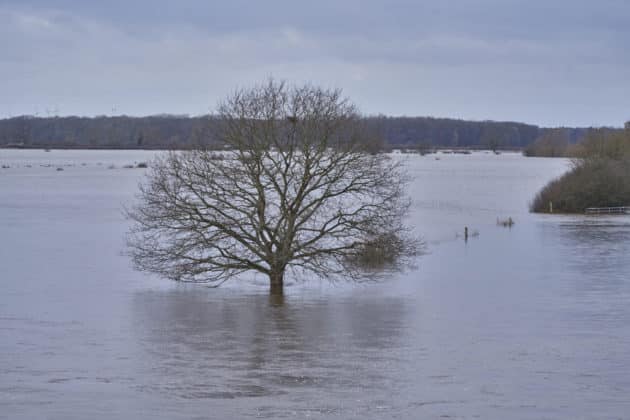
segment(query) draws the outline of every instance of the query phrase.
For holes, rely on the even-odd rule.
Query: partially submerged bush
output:
[[[546,212],[551,211],[565,213],[582,213],[588,207],[609,207],[630,206],[630,125],[626,124],[625,130],[595,129],[590,130],[586,136],[575,148],[576,155],[579,159],[575,160],[573,169],[561,177],[549,183],[535,198],[529,209],[534,212]]]
[[[404,266],[403,257],[410,255],[415,255],[421,251],[422,247],[421,241],[417,240],[411,240],[395,233],[387,233],[378,236],[362,245],[349,260],[350,264],[365,269],[374,271],[399,268]]]
[[[613,207],[630,205],[630,159],[617,160],[602,158],[582,160],[576,163],[572,170],[561,177],[551,182],[539,192],[530,206],[530,210],[534,212],[548,212],[552,202],[553,211],[563,213],[583,213],[587,207]]]
[[[510,217],[506,218],[508,219],[501,219],[497,218],[497,225],[500,226],[507,227],[511,228],[515,223],[513,219]]]

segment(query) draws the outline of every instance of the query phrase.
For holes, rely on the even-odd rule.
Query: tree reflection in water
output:
[[[405,329],[406,304],[403,298],[392,298],[359,296],[340,298],[273,296],[266,294],[242,294],[228,290],[181,287],[167,292],[138,292],[134,298],[135,330],[144,365],[142,375],[146,377],[140,390],[175,395],[184,398],[225,398],[274,396],[285,395],[289,398],[313,398],[313,392],[336,392],[339,396],[359,390],[391,390],[396,374],[388,366],[405,366],[399,360],[407,356],[399,340]]]

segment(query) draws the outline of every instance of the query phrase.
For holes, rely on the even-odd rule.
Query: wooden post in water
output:
[[[549,213],[553,213],[553,204],[550,200],[549,205]]]
[[[468,227],[465,227],[464,232],[464,238],[467,243],[468,237]]]

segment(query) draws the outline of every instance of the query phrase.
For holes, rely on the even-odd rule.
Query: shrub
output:
[[[617,160],[605,158],[595,158],[580,161],[567,173],[561,177],[551,182],[540,191],[534,199],[530,207],[532,212],[549,212],[549,202],[553,203],[553,212],[570,213],[582,213],[587,207],[607,207],[626,206],[630,205],[630,159]]]
[[[378,236],[372,240],[365,243],[349,258],[351,264],[355,266],[370,270],[381,270],[396,266],[404,255],[408,254],[411,249],[416,249],[419,254],[422,250],[422,245],[421,241],[408,238],[391,233],[387,233]]]
[[[591,129],[583,140],[574,148],[574,152],[578,158],[574,163],[574,168],[561,177],[551,182],[540,191],[531,204],[530,210],[534,212],[547,212],[550,208],[549,203],[553,203],[553,211],[568,213],[582,213],[587,207],[607,207],[630,206],[630,126],[626,124],[625,130]]]

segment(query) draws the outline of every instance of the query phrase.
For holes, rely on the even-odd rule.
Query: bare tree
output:
[[[269,276],[271,293],[282,293],[284,276],[288,270],[296,274],[307,273],[330,279],[347,277],[357,279],[374,274],[376,268],[390,267],[415,253],[417,244],[406,235],[403,220],[409,205],[404,191],[405,177],[400,162],[385,155],[368,153],[361,145],[367,133],[355,108],[338,90],[326,90],[311,86],[293,87],[271,80],[267,84],[236,92],[219,105],[220,139],[227,150],[220,154],[206,150],[172,152],[152,163],[152,168],[140,190],[138,205],[127,213],[134,223],[129,235],[130,253],[136,267],[182,281],[204,281],[218,284],[242,272],[253,270]]]

